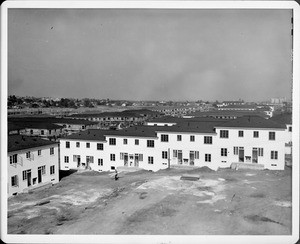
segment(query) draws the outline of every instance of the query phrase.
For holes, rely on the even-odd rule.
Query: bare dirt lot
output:
[[[90,171],[82,172],[76,172],[65,177],[57,184],[49,188],[28,194],[21,194],[8,199],[8,234],[145,234],[190,235],[197,234],[216,235],[220,234],[241,235],[290,235],[292,224],[292,209],[291,202],[292,190],[291,169],[287,168],[283,171],[262,171],[221,169],[215,172],[204,167],[191,169],[169,169],[156,172],[141,171],[128,173],[121,173],[119,180],[115,181],[109,174]],[[180,180],[181,175],[186,174],[199,174],[200,179],[196,181]]]

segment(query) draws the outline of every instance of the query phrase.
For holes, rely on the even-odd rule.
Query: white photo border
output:
[[[1,240],[7,243],[162,243],[166,244],[181,243],[263,243],[296,243],[299,238],[299,133],[299,114],[300,48],[300,6],[294,1],[7,1],[1,4],[1,163]],[[8,10],[13,8],[41,8],[45,9],[50,8],[79,9],[93,9],[97,8],[104,9],[209,9],[289,9],[293,10],[293,91],[292,99],[293,103],[293,112],[292,114],[293,126],[292,138],[293,142],[293,152],[292,189],[292,235],[258,235],[230,235],[195,235],[191,236],[175,235],[111,235],[19,235],[7,234],[7,125],[7,72],[8,42],[7,37],[8,27]]]

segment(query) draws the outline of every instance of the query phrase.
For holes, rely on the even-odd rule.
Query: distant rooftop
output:
[[[280,129],[284,129],[287,127],[286,126],[275,122],[269,119],[265,119],[259,116],[252,116],[248,115],[248,116],[239,117],[235,119],[231,120],[230,120],[215,127],[232,127],[251,128],[269,128]]]
[[[137,137],[147,137],[152,138],[157,137],[157,132],[166,132],[183,133],[187,132],[198,133],[207,133],[211,134],[215,133],[215,127],[227,127],[256,128],[284,129],[285,125],[280,124],[270,120],[265,119],[259,116],[244,116],[236,119],[230,120],[207,118],[202,117],[189,119],[175,118],[172,121],[176,121],[176,125],[170,126],[135,126],[120,130],[108,130],[92,129],[64,137],[66,139],[93,140],[101,141],[105,141],[105,136],[121,136],[128,137],[132,136]],[[168,121],[166,118],[166,123]]]
[[[74,114],[67,117],[70,117],[80,118],[97,117],[143,117],[143,115],[151,114],[159,114],[158,112],[149,110],[147,109],[139,109],[135,110],[126,110],[119,112],[110,112],[92,113],[88,113]]]
[[[57,142],[49,141],[50,140],[41,139],[40,137],[36,137],[21,135],[9,135],[8,138],[8,152],[11,152],[20,150],[33,148],[40,147],[48,145],[53,145],[58,144]]]
[[[197,111],[189,114],[190,116],[201,117],[220,117],[224,116],[229,117],[241,117],[247,115],[252,115],[250,116],[257,115],[266,118],[270,117],[268,116],[262,111],[242,111],[224,110],[214,110],[212,111],[207,111],[203,112]]]
[[[286,125],[287,124],[292,124],[292,113],[281,113],[283,114],[279,114],[274,116],[269,120],[271,120],[278,123]]]
[[[10,118],[8,119],[9,123],[12,123],[16,125],[23,126],[25,129],[24,125],[28,126],[30,125],[37,126],[37,124],[40,124],[38,128],[42,128],[42,127],[46,129],[61,128],[59,125],[54,125],[57,124],[73,124],[86,125],[90,125],[97,124],[97,122],[81,119],[61,118],[57,118],[52,116],[44,117],[29,117],[25,116],[27,117],[18,117]]]

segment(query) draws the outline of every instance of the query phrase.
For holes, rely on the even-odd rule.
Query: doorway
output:
[[[258,163],[258,148],[253,148],[252,153],[252,163]]]
[[[195,157],[194,151],[190,151],[190,165],[194,165],[194,161]]]
[[[137,154],[135,154],[134,161],[134,167],[139,167],[139,155]]]
[[[239,154],[238,152],[239,156],[239,162],[244,162],[244,147],[239,147]]]
[[[31,170],[28,170],[27,173],[27,185],[28,187],[31,186]]]
[[[178,150],[178,164],[180,164],[181,166],[182,162],[182,150]]]
[[[40,167],[38,170],[38,183],[41,183],[42,181],[42,170]]]

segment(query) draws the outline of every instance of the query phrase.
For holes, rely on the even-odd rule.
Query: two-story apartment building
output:
[[[58,143],[53,142],[37,137],[33,137],[22,135],[8,135],[8,157],[7,161],[8,165],[8,183],[7,181],[8,197],[43,185],[49,183],[53,184],[59,182],[59,160]]]
[[[67,170],[73,168],[89,168],[95,170],[112,170],[119,166],[134,167],[138,167],[149,170],[155,171],[173,165],[207,166],[214,169],[221,167],[230,167],[231,163],[245,163],[262,164],[265,168],[272,169],[284,169],[284,136],[285,126],[276,123],[257,116],[247,116],[227,121],[208,118],[188,119],[181,119],[176,123],[171,123],[164,126],[159,126],[155,125],[130,127],[126,129],[117,131],[107,130],[89,130],[60,139],[61,156],[61,170]]]

